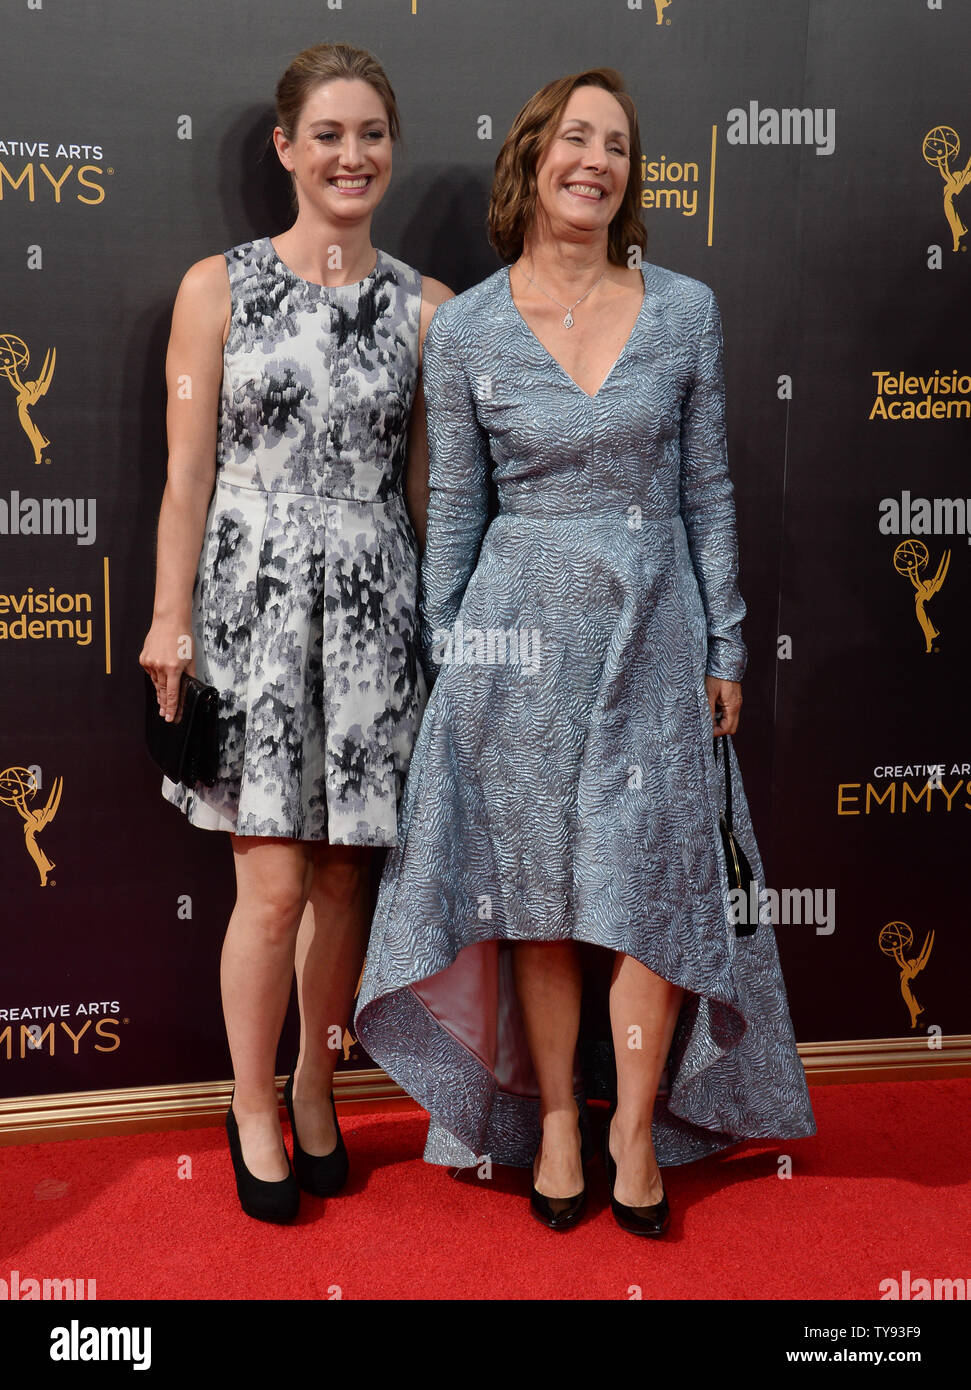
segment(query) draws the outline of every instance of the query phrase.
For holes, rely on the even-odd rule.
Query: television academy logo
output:
[[[952,170],[951,161],[957,158],[961,143],[954,127],[943,125],[930,129],[923,138],[922,153],[926,162],[937,169],[944,183],[943,193],[944,211],[952,236],[952,251],[967,250],[961,243],[968,230],[955,207],[955,199],[971,179],[971,157],[961,171]]]
[[[669,159],[663,152],[659,158],[649,160],[647,154],[643,154],[641,160],[641,183],[652,186],[642,188],[640,196],[640,207],[649,210],[661,210],[674,209],[686,217],[694,217],[698,210],[700,169],[698,161]]]
[[[55,881],[48,878],[55,865],[37,842],[37,836],[53,819],[58,810],[63,788],[63,778],[54,778],[46,803],[40,808],[31,804],[40,788],[35,772],[28,768],[12,766],[0,773],[0,805],[11,805],[22,818],[25,849],[37,867],[41,887],[54,885]]]
[[[45,352],[44,362],[36,378],[25,380],[22,371],[30,364],[30,353],[23,339],[13,334],[3,333],[0,337],[0,375],[6,379],[15,392],[15,403],[19,421],[32,448],[34,464],[40,465],[43,451],[50,443],[30,416],[30,411],[47,392],[50,386],[54,371],[56,352],[52,347]]]
[[[876,392],[868,416],[869,421],[877,419],[891,422],[971,419],[971,374],[937,369],[923,375],[892,370],[874,370],[870,374],[876,380]]]

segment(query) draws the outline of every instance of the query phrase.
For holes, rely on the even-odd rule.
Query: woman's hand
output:
[[[733,735],[737,730],[742,699],[741,686],[739,682],[729,681],[706,675],[705,684],[712,716],[714,736]]]
[[[149,630],[138,663],[151,675],[158,697],[160,714],[169,722],[173,721],[177,711],[182,672],[187,671],[190,676],[196,676],[190,620],[156,619]]]

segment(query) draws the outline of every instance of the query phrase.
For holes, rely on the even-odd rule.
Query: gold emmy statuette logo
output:
[[[919,574],[928,566],[929,554],[927,547],[922,541],[909,538],[898,544],[894,551],[893,562],[897,573],[910,579],[915,591],[915,607],[917,620],[925,637],[925,652],[931,653],[933,639],[940,635],[939,631],[934,627],[926,612],[925,605],[942,587],[948,571],[951,551],[945,550],[933,579],[919,579]]]
[[[10,334],[0,334],[0,374],[8,380],[16,392],[16,402],[19,420],[32,446],[35,464],[40,464],[42,450],[51,443],[40,431],[29,415],[30,408],[47,393],[53,376],[56,354],[55,349],[48,349],[40,373],[36,379],[25,381],[21,379],[20,368],[29,365],[30,355],[26,345],[21,338]]]
[[[924,1012],[923,1007],[919,1005],[911,990],[911,983],[927,963],[933,946],[934,932],[929,932],[917,957],[908,959],[905,954],[913,948],[913,934],[909,925],[903,922],[895,921],[886,924],[880,931],[878,941],[880,952],[894,959],[900,970],[900,985],[901,993],[910,1013],[912,1030],[917,1027],[917,1016]]]
[[[654,0],[656,12],[656,24],[660,25],[665,22],[663,18],[664,12],[671,4],[671,0]],[[669,19],[666,23],[670,23]]]
[[[39,810],[28,807],[28,798],[32,798],[38,789],[35,780],[29,769],[18,767],[11,767],[0,773],[0,803],[14,806],[24,821],[24,835],[27,852],[37,866],[40,878],[40,886],[47,886],[49,872],[55,867],[37,843],[36,836],[55,817],[61,797],[63,781],[60,777],[55,778],[45,806]]]
[[[971,157],[960,172],[951,171],[950,160],[957,157],[960,147],[959,138],[955,130],[948,126],[939,126],[932,129],[925,135],[922,148],[923,156],[929,164],[936,166],[944,182],[944,210],[953,238],[952,251],[962,250],[961,239],[969,230],[963,223],[954,203],[954,199],[971,179]]]

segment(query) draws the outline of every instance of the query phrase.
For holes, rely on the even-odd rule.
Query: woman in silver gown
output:
[[[609,1011],[618,1092],[604,1144],[615,1219],[634,1234],[661,1235],[669,1215],[658,1166],[691,1161],[747,1138],[808,1136],[816,1131],[770,926],[737,939],[719,831],[724,775],[712,741],[737,728],[744,665],[733,496],[726,458],[719,308],[709,287],[641,260],[645,237],[637,214],[640,147],[635,109],[616,72],[599,69],[548,84],[522,110],[498,158],[489,223],[494,244],[510,265],[437,310],[424,348],[431,484],[420,615],[423,656],[432,685],[402,801],[398,838],[384,868],[355,1025],[365,1048],[432,1116],[425,1156],[432,1163],[533,1165],[532,1212],[555,1230],[573,1226],[583,1208],[584,1081],[576,1061],[585,955],[610,953]],[[760,886],[764,877],[733,750],[725,740],[734,773],[735,830]],[[499,509],[490,519],[490,483]]]

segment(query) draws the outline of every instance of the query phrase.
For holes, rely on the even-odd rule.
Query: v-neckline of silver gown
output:
[[[510,267],[506,267],[505,283],[508,302],[516,318],[529,336],[561,373],[586,400],[592,403],[596,402],[625,357],[633,341],[645,312],[648,300],[648,289],[642,264],[643,298],[629,334],[619,353],[611,365],[596,392],[592,395],[584,390],[549,349],[542,342],[527,322],[516,304],[512,293],[510,273]]]

